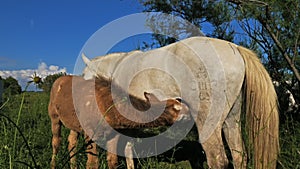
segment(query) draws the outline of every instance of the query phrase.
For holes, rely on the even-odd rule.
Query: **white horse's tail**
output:
[[[277,96],[273,85],[270,77],[266,70],[258,58],[255,53],[248,49],[239,46],[238,49],[244,60],[246,72],[245,77],[245,91],[246,107],[246,124],[247,136],[249,137],[250,141],[248,146],[249,154],[255,169],[264,169],[268,168],[275,169],[279,152],[279,120]]]

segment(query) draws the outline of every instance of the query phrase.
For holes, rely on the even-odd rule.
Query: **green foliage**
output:
[[[168,1],[154,0],[139,0],[145,7],[144,11],[149,12],[160,12],[173,15],[183,19],[201,29],[204,23],[211,25],[211,32],[206,32],[209,36],[221,39],[232,41],[234,37],[234,31],[231,26],[230,22],[233,20],[232,16],[233,14],[232,7],[228,5],[223,1],[196,0],[172,0]],[[168,25],[169,21],[160,16],[154,16],[149,19],[150,25],[148,25],[156,34],[153,35],[154,38],[160,46],[164,46],[174,42],[182,36],[182,34],[186,34],[186,37],[197,36],[194,31],[190,27],[186,27],[186,25],[182,25],[178,20],[176,24]],[[158,34],[157,33],[166,32],[163,30],[173,30],[173,32],[168,32],[168,34],[174,37],[170,37]]]
[[[49,75],[44,79],[43,79],[42,83],[40,83],[38,84],[38,88],[42,89],[45,92],[50,92],[52,87],[52,85],[55,81],[57,79],[62,76],[65,76],[66,74],[67,73],[63,73],[61,72],[56,74],[50,75]]]

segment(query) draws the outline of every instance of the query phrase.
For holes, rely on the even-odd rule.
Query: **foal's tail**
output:
[[[245,78],[246,118],[246,125],[247,135],[249,138],[250,144],[248,147],[249,153],[253,163],[255,169],[264,169],[268,168],[275,169],[279,152],[279,117],[277,103],[277,96],[273,84],[269,75],[264,67],[258,58],[255,53],[248,49],[239,46],[238,49],[244,60],[246,69]]]

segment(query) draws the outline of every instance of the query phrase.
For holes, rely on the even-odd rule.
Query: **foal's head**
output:
[[[152,106],[156,106],[161,107],[157,105],[160,105],[165,106],[164,113],[169,116],[173,117],[172,120],[173,120],[172,123],[174,123],[177,121],[186,120],[190,120],[191,118],[190,111],[188,106],[186,103],[182,102],[182,100],[178,98],[173,98],[162,101],[159,100],[154,94],[150,93],[144,92],[144,95],[146,99]]]

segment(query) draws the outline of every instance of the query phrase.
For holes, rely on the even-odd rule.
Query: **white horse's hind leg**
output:
[[[246,168],[247,160],[247,156],[243,143],[241,131],[241,123],[240,119],[241,113],[242,98],[241,93],[240,95],[235,102],[224,123],[223,128],[224,134],[228,145],[230,149],[233,160],[233,164],[235,169],[242,169]]]
[[[221,126],[218,126],[208,139],[203,143],[202,142],[202,146],[206,154],[208,166],[213,169],[222,169],[227,168],[228,164],[228,160],[226,155],[222,139],[221,130],[222,130]]]

